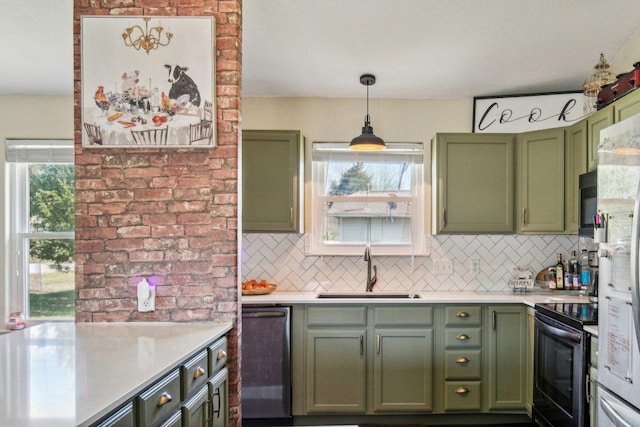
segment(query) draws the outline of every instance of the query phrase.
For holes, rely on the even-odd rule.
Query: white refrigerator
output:
[[[640,426],[640,293],[638,281],[638,233],[640,177],[640,115],[636,115],[601,131],[598,152],[598,217],[599,228],[595,228],[594,239],[599,245],[599,290],[598,407],[597,414],[598,426]]]

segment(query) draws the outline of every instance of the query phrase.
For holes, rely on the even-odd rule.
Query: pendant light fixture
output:
[[[350,149],[361,150],[380,150],[386,148],[385,141],[373,134],[373,129],[370,124],[369,107],[369,86],[375,84],[375,76],[370,74],[365,74],[360,76],[360,82],[367,87],[367,113],[365,117],[364,127],[362,129],[362,134],[352,140],[349,146]]]

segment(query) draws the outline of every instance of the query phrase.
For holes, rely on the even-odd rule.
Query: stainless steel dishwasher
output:
[[[241,400],[243,424],[247,425],[259,422],[277,421],[285,422],[291,419],[291,383],[290,360],[290,307],[276,306],[267,307],[242,307],[242,329],[241,348],[242,366],[241,370],[242,384]]]

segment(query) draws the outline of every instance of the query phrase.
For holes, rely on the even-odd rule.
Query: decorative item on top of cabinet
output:
[[[242,135],[242,226],[243,232],[286,233],[304,233],[303,175],[304,153],[304,139],[300,131],[282,130],[243,130]]]
[[[565,145],[563,128],[555,128],[518,134],[517,158],[518,182],[517,190],[516,213],[518,221],[517,231],[522,234],[533,233],[563,233],[565,229],[564,196]]]
[[[432,218],[433,224],[432,229],[435,234],[466,234],[501,233],[506,234],[514,232],[513,204],[515,139],[513,134],[469,133],[442,133],[436,135],[432,144],[432,159],[433,189],[435,193]]]

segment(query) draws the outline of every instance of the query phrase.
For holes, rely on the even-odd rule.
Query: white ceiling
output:
[[[243,0],[243,96],[292,96],[363,97],[367,91],[358,81],[362,73],[376,74],[377,82],[370,90],[371,98],[468,98],[476,96],[579,90],[603,52],[610,61],[640,25],[640,0],[267,0]],[[51,94],[73,94],[72,20],[74,0],[0,0],[0,59],[0,93]]]

